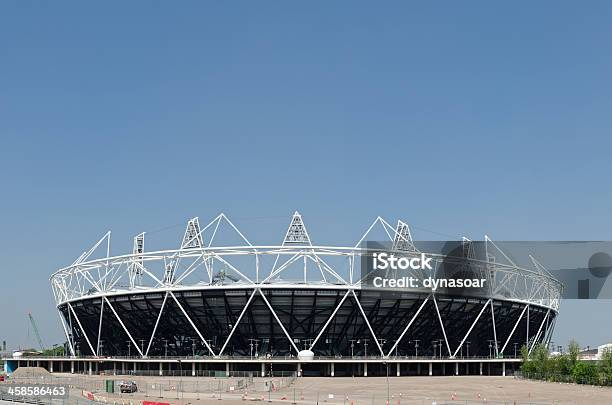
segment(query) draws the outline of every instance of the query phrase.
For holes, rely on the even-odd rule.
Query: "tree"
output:
[[[528,376],[536,378],[544,378],[550,370],[552,364],[549,358],[548,350],[545,345],[537,344],[532,350],[531,355],[525,345],[521,349],[521,355],[523,358],[523,362],[521,367],[521,371]]]
[[[573,370],[576,365],[578,361],[580,349],[580,347],[577,341],[573,339],[569,341],[568,352],[568,357],[570,365],[571,370]]]
[[[602,375],[606,378],[608,383],[612,383],[612,348],[605,348],[602,354],[602,358],[600,364],[600,370]]]
[[[566,381],[570,378],[577,383],[582,384],[591,384],[595,385],[602,384],[612,385],[612,347],[605,349],[599,362],[580,360],[580,347],[575,340],[571,340],[568,346],[568,353],[557,355],[551,357],[546,346],[542,344],[537,344],[531,348],[531,354],[526,346],[521,347],[521,354],[522,358],[521,371],[527,378],[544,379],[551,381]]]
[[[62,356],[64,355],[64,347],[62,346],[57,346],[53,348],[48,348],[44,350],[43,350],[42,354],[49,357]]]

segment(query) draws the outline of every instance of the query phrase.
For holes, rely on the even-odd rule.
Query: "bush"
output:
[[[528,378],[533,378],[534,374],[537,372],[535,364],[530,359],[527,346],[523,345],[520,351],[522,359],[521,368],[521,372]]]
[[[592,362],[578,361],[572,371],[572,375],[576,383],[583,384],[599,384],[599,375],[597,365]]]
[[[571,375],[573,368],[570,358],[567,354],[561,354],[554,357],[550,358],[549,363],[549,368],[548,372],[551,373],[564,376]]]

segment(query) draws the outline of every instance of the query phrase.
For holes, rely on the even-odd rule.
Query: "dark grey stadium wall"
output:
[[[305,348],[314,340],[345,294],[347,290],[297,289],[286,290],[268,289],[263,292],[300,351]],[[220,350],[252,293],[252,289],[216,289],[212,290],[174,291],[176,298],[216,353]],[[85,355],[93,355],[83,332],[87,334],[95,352],[97,346],[99,329],[101,345],[100,354],[106,356],[126,356],[139,354],[110,308],[100,297],[76,301],[71,304],[84,330],[64,304],[60,309],[73,334],[79,353]],[[223,353],[227,355],[247,356],[251,354],[250,339],[256,339],[259,353],[280,356],[297,354],[261,296],[256,294]],[[383,293],[369,290],[355,291],[372,329],[381,342],[385,354],[390,350],[427,295]],[[379,355],[380,353],[352,293],[346,299],[313,349],[316,356],[350,356],[352,343],[354,356],[363,356],[367,348],[367,355]],[[149,353],[149,357],[205,355],[209,352],[174,300],[168,297]],[[164,299],[164,293],[143,293],[107,297],[139,347],[146,350]],[[449,355],[433,301],[429,299],[392,355],[413,356],[417,339],[419,356],[433,356],[435,341],[443,340],[443,356]],[[436,296],[437,302],[451,350],[453,353],[487,301],[483,298]],[[488,304],[468,337],[470,356],[489,357],[489,344],[494,338],[490,304]],[[493,301],[498,344],[501,349],[524,308],[525,304],[506,301]],[[519,348],[526,342],[527,321],[524,315],[503,353],[508,357],[514,354],[514,342]],[[545,317],[546,309],[530,306],[529,329],[532,340]],[[103,307],[102,328],[100,328],[100,312]],[[462,355],[467,356],[467,346]]]

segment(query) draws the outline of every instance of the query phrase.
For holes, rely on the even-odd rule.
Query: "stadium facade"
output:
[[[395,227],[378,216],[354,247],[323,246],[312,243],[301,215],[295,212],[281,245],[255,245],[222,213],[202,228],[197,217],[189,220],[180,247],[172,250],[146,251],[144,232],[134,237],[132,254],[110,256],[110,232],[69,266],[56,271],[50,279],[61,323],[67,339],[67,350],[73,358],[133,359],[141,364],[181,359],[207,364],[212,370],[218,362],[226,370],[259,370],[257,363],[280,363],[321,375],[334,374],[333,364],[352,363],[350,373],[365,371],[360,363],[410,361],[427,363],[432,374],[432,362],[455,361],[479,361],[482,375],[482,361],[514,360],[523,344],[532,349],[536,344],[550,341],[557,317],[562,286],[532,257],[532,268],[519,267],[488,237],[484,238],[485,260],[475,258],[472,242],[465,238],[459,242],[463,260],[488,281],[487,288],[474,293],[420,288],[390,290],[371,288],[365,281],[363,261],[373,253],[368,243],[377,231],[389,240],[388,250],[409,257],[423,255],[414,242],[408,225],[400,220]],[[419,271],[415,278],[431,277],[447,258],[440,254],[430,254],[435,264],[433,271]]]

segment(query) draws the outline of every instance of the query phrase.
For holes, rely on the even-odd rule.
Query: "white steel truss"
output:
[[[395,234],[391,250],[400,250],[414,252],[418,252],[418,250],[414,245],[412,237],[409,226],[404,221],[398,220],[395,232]]]
[[[311,245],[310,238],[307,231],[305,227],[301,216],[297,210],[293,216],[289,227],[286,233],[285,237],[283,241],[283,245],[292,244],[302,244]]]
[[[420,253],[414,244],[408,224],[398,219],[396,228],[379,216],[370,226],[354,247],[322,246],[312,244],[301,214],[295,211],[281,245],[253,245],[224,214],[220,214],[201,229],[197,216],[189,220],[179,249],[145,252],[144,232],[134,237],[132,254],[110,256],[110,231],[88,250],[81,254],[70,266],[60,269],[51,276],[51,283],[57,307],[67,306],[67,316],[75,319],[92,353],[100,355],[100,340],[105,306],[110,309],[140,355],[146,358],[153,343],[159,322],[167,306],[167,299],[172,298],[185,318],[200,338],[212,356],[222,355],[255,296],[259,294],[296,352],[300,352],[294,340],[268,300],[264,291],[271,288],[292,288],[297,280],[284,277],[299,268],[301,288],[325,288],[346,289],[344,294],[308,348],[313,349],[349,295],[353,296],[368,329],[374,339],[381,356],[388,357],[403,339],[431,298],[444,336],[445,346],[450,357],[455,357],[487,307],[490,305],[496,356],[502,354],[523,317],[527,317],[527,342],[532,350],[546,325],[545,338],[550,338],[555,321],[550,322],[550,314],[558,311],[562,285],[532,256],[533,269],[517,266],[489,237],[485,235],[486,260],[476,260],[471,240],[462,238],[463,256],[489,280],[490,291],[486,303],[455,350],[451,350],[438,302],[431,289],[414,291],[426,297],[389,351],[385,353],[357,294],[363,288],[360,278],[355,276],[363,257],[370,254],[369,249],[361,245],[376,227],[381,227],[393,249],[412,254]],[[183,307],[174,293],[185,289],[212,290],[220,288],[249,289],[251,294],[217,355]],[[147,340],[146,350],[141,350],[111,303],[109,297],[142,292],[160,292],[165,295],[151,335]],[[523,309],[509,336],[503,336],[504,346],[498,348],[494,300],[507,300],[524,304]],[[95,349],[86,333],[71,303],[90,298],[102,298],[97,340]],[[534,337],[529,334],[530,306],[547,309],[546,315]],[[225,229],[237,234],[244,245],[217,245],[215,243]],[[69,343],[71,354],[75,354],[71,321],[67,327],[62,316],[62,325]],[[105,256],[92,259],[94,253],[106,243]],[[444,255],[430,254],[436,266],[444,260]],[[429,277],[436,273],[415,272],[416,277]],[[269,257],[275,258],[271,268],[264,265]]]
[[[134,255],[133,263],[130,266],[129,277],[130,287],[133,288],[140,283],[143,271],[144,265],[142,254],[144,253],[144,238],[145,232],[143,232],[138,235],[134,237],[132,254]]]

